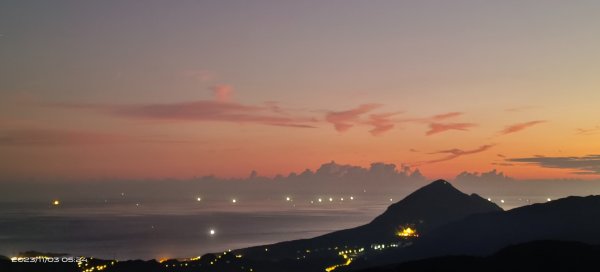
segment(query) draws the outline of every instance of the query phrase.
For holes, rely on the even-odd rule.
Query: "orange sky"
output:
[[[166,3],[144,6],[132,4],[96,3],[94,7],[53,5],[40,9],[15,4],[0,10],[0,60],[0,179],[187,178],[212,174],[224,177],[245,177],[253,170],[266,176],[313,169],[329,161],[366,166],[375,161],[416,166],[429,178],[451,178],[464,171],[479,172],[497,169],[519,179],[598,178],[600,161],[587,155],[600,154],[600,92],[599,37],[594,35],[600,20],[593,12],[598,4],[574,5],[550,1],[542,7],[529,3],[494,3],[487,5],[460,2],[435,6],[418,3],[388,3],[377,5],[345,0],[343,5],[318,2],[319,10],[305,3],[263,3],[251,8],[240,3],[187,3],[168,7],[171,12],[165,13]]]

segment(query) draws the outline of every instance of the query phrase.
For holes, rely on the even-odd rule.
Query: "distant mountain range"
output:
[[[165,263],[136,261],[121,262],[107,267],[105,271],[258,271],[266,272],[355,271],[438,271],[442,270],[479,271],[526,271],[520,268],[548,267],[547,271],[562,267],[567,271],[573,271],[595,261],[594,256],[600,256],[600,236],[600,196],[571,197],[504,211],[493,203],[475,194],[467,195],[454,188],[449,182],[438,180],[414,192],[402,200],[388,207],[386,211],[366,225],[335,232],[309,239],[296,240],[235,250],[223,253],[207,254],[196,260],[170,260]],[[13,271],[27,271],[27,264],[12,265],[0,258],[0,268],[12,267]],[[550,266],[541,263],[543,258],[550,258],[546,264],[555,264]],[[100,266],[107,263],[101,260],[93,260]],[[70,272],[62,267],[58,271]],[[515,266],[523,262],[525,266]]]

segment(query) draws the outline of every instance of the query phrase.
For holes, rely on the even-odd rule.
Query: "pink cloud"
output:
[[[459,157],[478,153],[483,152],[493,147],[495,145],[483,145],[478,148],[470,150],[463,150],[455,148],[454,149],[444,150],[439,151],[431,153],[429,154],[448,154],[447,156],[437,159],[428,161],[425,163],[434,163],[446,161],[455,159]]]
[[[455,117],[457,117],[463,114],[462,112],[450,112],[448,113],[440,114],[432,116],[431,119],[437,121],[443,120]]]
[[[374,127],[369,131],[373,136],[377,136],[382,134],[394,128],[395,124],[393,120],[389,118],[399,113],[395,112],[393,113],[371,114],[368,119],[365,123]]]
[[[67,103],[53,104],[53,106],[77,110],[90,110],[125,118],[172,121],[185,121],[226,122],[242,124],[247,123],[251,123],[275,126],[280,126],[302,128],[314,128],[318,120],[313,117],[307,117],[293,116],[274,112],[270,106],[260,106],[246,105],[235,102],[224,102],[209,100],[200,100],[199,101],[172,103],[141,104],[119,105],[93,104],[79,104]]]
[[[537,121],[532,121],[528,122],[515,124],[508,126],[503,130],[499,132],[500,134],[504,135],[517,132],[536,125],[539,124],[546,122],[547,121],[541,120],[535,120]]]
[[[120,116],[135,118],[162,120],[201,121],[214,121],[240,123],[254,123],[277,126],[299,127],[312,128],[316,118],[294,117],[272,113],[268,107],[258,106],[250,106],[237,103],[227,103],[216,101],[195,101],[190,102],[163,104],[156,104],[118,107],[113,112]]]
[[[443,132],[450,130],[454,130],[467,131],[471,128],[476,126],[475,124],[469,123],[431,123],[429,124],[430,130],[426,132],[426,135],[431,135]]]
[[[233,92],[233,87],[229,85],[223,84],[219,85],[216,85],[209,88],[212,92],[216,101],[223,102],[230,102],[232,98]]]
[[[338,132],[342,132],[346,131],[352,127],[356,124],[360,122],[360,116],[377,108],[381,106],[380,104],[363,104],[356,108],[344,111],[332,112],[328,112],[325,117],[326,121],[333,124],[335,128]]]
[[[437,122],[448,119],[457,117],[463,115],[463,113],[461,112],[450,112],[446,113],[443,113],[427,117],[412,118],[408,118],[399,120],[399,122],[405,122],[424,123],[428,123]]]
[[[313,117],[294,116],[290,114],[275,102],[266,102],[262,105],[248,105],[232,101],[233,88],[229,85],[214,85],[210,89],[214,96],[214,100],[200,100],[187,102],[169,103],[139,104],[120,105],[75,103],[62,103],[46,104],[46,105],[77,110],[91,110],[126,118],[173,121],[195,121],[218,122],[228,122],[242,124],[247,123],[302,128],[315,128],[314,124],[319,121]]]

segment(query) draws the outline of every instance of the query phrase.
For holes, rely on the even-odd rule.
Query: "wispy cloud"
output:
[[[519,107],[515,107],[506,109],[505,111],[508,112],[521,112],[537,108],[534,106],[521,106]]]
[[[185,102],[142,104],[115,105],[107,104],[65,103],[53,104],[50,106],[81,110],[92,110],[124,118],[172,121],[185,121],[226,122],[242,124],[249,123],[277,126],[304,128],[314,128],[318,121],[315,117],[293,116],[284,112],[284,110],[273,102],[266,103],[263,105],[248,105],[232,101],[233,88],[228,85],[218,85],[210,88],[210,90],[214,96],[214,100],[201,100]]]
[[[429,154],[445,154],[447,155],[441,158],[428,161],[425,163],[434,163],[446,161],[455,159],[464,156],[483,152],[493,147],[493,143],[488,145],[484,145],[472,150],[464,150],[455,148],[453,149],[443,150],[431,153]]]
[[[395,122],[390,118],[393,116],[397,114],[399,114],[399,112],[395,112],[393,113],[371,114],[366,122],[366,124],[373,126],[373,127],[374,128],[369,131],[372,135],[377,136],[382,134],[394,128],[395,124]]]
[[[121,106],[115,107],[111,110],[114,115],[131,118],[179,121],[204,121],[241,123],[253,123],[277,126],[297,127],[310,128],[317,121],[313,118],[301,117],[291,117],[273,113],[268,107],[260,106],[251,106],[238,103],[231,103],[211,101],[195,101],[193,102],[171,103],[159,104],[137,105]]]
[[[332,111],[327,113],[325,117],[326,121],[334,125],[334,127],[338,132],[342,132],[346,131],[355,125],[360,123],[360,116],[382,106],[380,104],[364,104],[350,110],[340,111]]]
[[[521,123],[519,123],[507,126],[506,128],[499,132],[502,136],[503,135],[514,133],[525,129],[539,124],[547,122],[544,120],[535,120],[537,121],[532,121]]]
[[[464,114],[463,112],[448,112],[446,113],[442,113],[431,116],[424,117],[408,118],[397,120],[400,122],[424,123],[440,122],[441,121],[458,117]]]
[[[445,113],[432,116],[430,119],[437,121],[443,120],[460,116],[464,114],[461,112],[447,112],[449,113]]]
[[[571,169],[575,171],[574,174],[588,175],[591,174],[596,175],[600,175],[600,155],[594,154],[580,157],[573,156],[569,157],[551,157],[539,156],[520,158],[512,158],[505,160],[511,162],[517,162],[531,164],[546,168],[550,168]]]
[[[457,122],[449,123],[444,123],[442,122],[448,119],[451,119],[462,116],[465,113],[461,112],[448,112],[427,117],[417,118],[407,118],[398,121],[401,122],[426,123],[429,127],[429,131],[425,131],[427,136],[452,130],[467,131],[472,128],[477,126],[477,124],[471,123],[455,123]]]
[[[600,126],[596,126],[592,128],[577,128],[576,130],[576,134],[579,135],[594,135],[599,133],[600,131]]]
[[[429,124],[430,130],[426,132],[426,135],[431,135],[451,130],[467,131],[471,128],[476,126],[476,124],[468,123],[431,123]]]

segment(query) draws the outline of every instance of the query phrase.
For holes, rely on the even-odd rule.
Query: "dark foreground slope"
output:
[[[524,271],[533,272],[538,271],[542,272],[555,271],[597,271],[598,261],[600,254],[600,246],[575,242],[553,241],[536,241],[507,247],[492,255],[483,257],[473,256],[448,256],[431,258],[391,265],[367,268],[356,272],[427,272],[450,271],[475,272],[485,271],[492,272],[517,272]],[[161,271],[178,272],[207,271],[222,271],[226,272],[243,271],[251,271],[249,266],[242,264],[232,264],[217,268],[211,265],[203,267],[197,263],[181,263],[173,261],[162,263],[154,261],[127,261],[105,268],[104,271],[115,272],[157,272]],[[84,270],[73,263],[49,264],[16,264],[5,258],[0,258],[0,271],[5,272],[74,272]],[[268,266],[256,264],[254,271],[270,271]],[[283,272],[288,270],[271,270]]]
[[[365,267],[390,263],[395,263],[439,256],[458,255],[483,256],[491,254],[506,246],[540,240],[574,241],[592,244],[600,244],[600,196],[590,196],[586,197],[569,197],[541,204],[535,204],[499,213],[476,214],[445,225],[421,237],[410,247],[389,251],[369,259],[357,263],[355,267]]]
[[[293,256],[299,251],[330,248],[335,247],[355,247],[368,246],[375,243],[388,243],[398,241],[397,232],[402,226],[410,226],[417,229],[420,235],[426,235],[432,230],[449,223],[475,214],[495,212],[502,212],[501,208],[475,194],[469,195],[462,193],[445,180],[438,180],[414,192],[402,200],[388,207],[386,211],[371,222],[365,225],[350,229],[338,231],[310,239],[297,240],[237,250],[234,252],[255,259],[279,259]]]
[[[552,271],[596,271],[600,254],[600,246],[575,242],[553,241],[536,241],[507,247],[488,257],[464,256],[452,256],[438,257],[408,262],[400,264],[363,269],[359,272],[419,272],[450,271],[475,272],[486,271],[490,272],[519,271],[541,271],[545,272]]]

